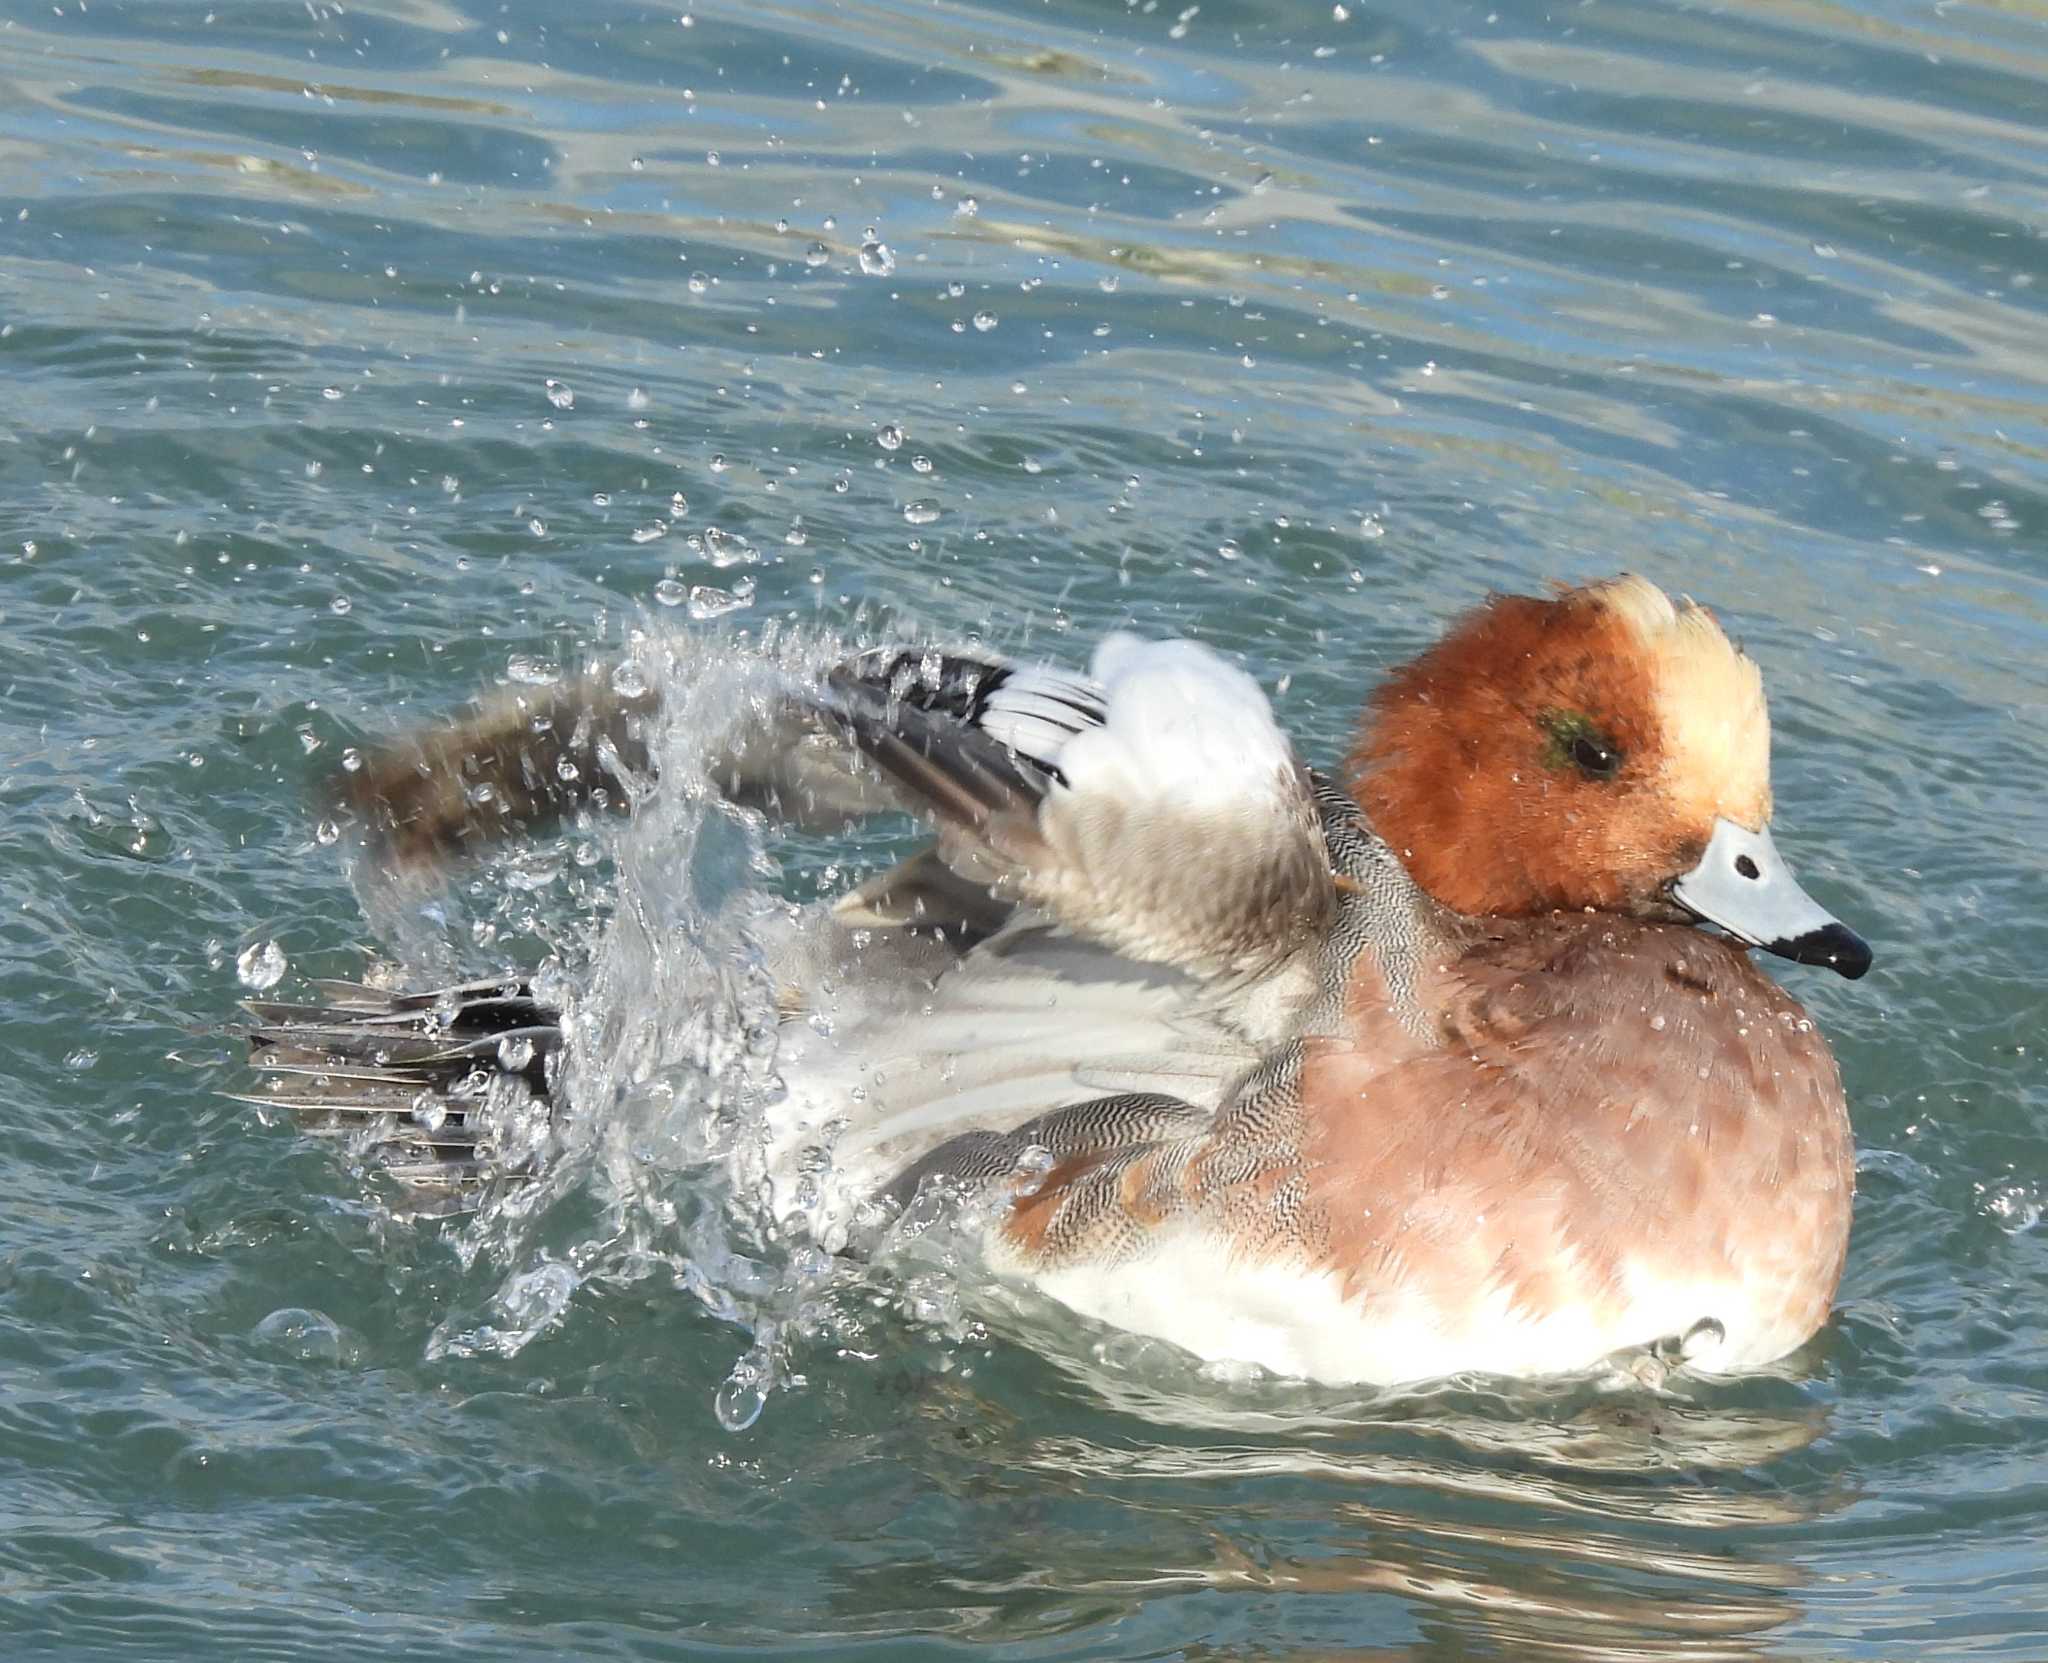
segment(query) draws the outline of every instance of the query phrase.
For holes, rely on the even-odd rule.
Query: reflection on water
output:
[[[1000,1523],[969,1555],[941,1549],[935,1567],[948,1629],[993,1638],[1094,1620],[1153,1599],[1211,1593],[1264,1609],[1305,1595],[1368,1611],[1384,1600],[1410,1613],[1420,1634],[1510,1656],[1761,1657],[1771,1631],[1794,1618],[1807,1577],[1791,1549],[1843,1504],[1790,1495],[1769,1483],[1712,1481],[1808,1444],[1824,1427],[1808,1406],[1746,1407],[1630,1396],[1569,1401],[1526,1391],[1511,1398],[1458,1390],[1306,1417],[1273,1406],[1244,1412],[1242,1429],[1221,1427],[1214,1398],[1176,1402],[1206,1426],[1177,1430],[1156,1420],[1103,1422],[1093,1435],[1047,1435],[1034,1429],[1059,1402],[1027,1404],[958,1379],[930,1378],[908,1398],[931,1441],[917,1460],[935,1483],[978,1500]],[[846,1622],[863,1627],[901,1566],[851,1577],[834,1606]],[[1314,1655],[1364,1655],[1347,1647]]]

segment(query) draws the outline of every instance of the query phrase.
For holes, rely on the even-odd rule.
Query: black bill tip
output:
[[[1865,975],[1873,961],[1872,950],[1862,938],[1839,922],[1833,922],[1794,938],[1782,938],[1763,944],[1768,952],[1802,963],[1832,968],[1847,979],[1858,979]]]

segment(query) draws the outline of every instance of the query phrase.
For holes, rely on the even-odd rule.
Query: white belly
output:
[[[1627,1299],[1611,1304],[1566,1305],[1537,1315],[1515,1307],[1503,1290],[1476,1288],[1472,1299],[1452,1310],[1397,1286],[1350,1298],[1335,1275],[1282,1264],[1244,1262],[1214,1238],[1192,1229],[1169,1232],[1146,1258],[1111,1269],[1079,1265],[1041,1273],[1016,1263],[997,1267],[1086,1317],[1179,1346],[1207,1362],[1251,1363],[1280,1376],[1387,1387],[1471,1372],[1521,1378],[1570,1374],[1596,1368],[1618,1353],[1691,1335],[1684,1352],[1689,1365],[1718,1370],[1748,1368],[1775,1360],[1804,1340],[1804,1334],[1781,1333],[1739,1286],[1723,1282],[1672,1283],[1633,1275]]]

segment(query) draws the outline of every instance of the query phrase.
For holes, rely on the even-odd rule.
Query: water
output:
[[[67,0],[0,9],[0,945],[14,1083],[0,1165],[0,1559],[8,1656],[434,1658],[999,1654],[1020,1657],[2041,1656],[2048,1648],[2048,1083],[2044,1074],[2048,445],[2043,303],[2048,35],[2030,9],[1955,6],[891,5],[657,8],[621,0]],[[1451,1389],[1386,1399],[1196,1378],[1145,1348],[1026,1310],[989,1324],[931,1275],[884,1298],[732,1237],[688,1179],[706,1121],[629,1104],[530,1214],[463,1227],[385,1219],[336,1157],[216,1094],[241,1082],[226,1024],[247,979],[353,973],[366,941],[418,968],[545,963],[602,980],[620,893],[679,924],[706,966],[750,885],[802,896],[844,880],[822,847],[786,846],[768,878],[738,827],[679,808],[676,849],[562,841],[465,876],[434,914],[359,884],[309,787],[366,737],[670,626],[715,633],[714,667],[791,625],[871,639],[902,627],[1073,657],[1110,625],[1196,634],[1242,656],[1312,755],[1338,749],[1362,688],[1479,593],[1629,567],[1712,602],[1765,664],[1777,716],[1780,840],[1819,896],[1879,947],[1864,984],[1786,969],[1838,1045],[1865,1153],[1841,1312],[1811,1351],[1773,1377],[1642,1392]],[[665,1067],[756,1064],[668,1014]]]

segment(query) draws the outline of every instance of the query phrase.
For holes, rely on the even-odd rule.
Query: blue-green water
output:
[[[65,0],[0,6],[0,999],[13,1077],[0,1147],[0,1649],[7,1658],[939,1656],[971,1648],[1024,1658],[2048,1656],[2048,1081],[2043,1072],[2048,830],[2048,15],[2035,5],[1088,4],[649,6],[634,0]],[[724,1430],[716,1395],[780,1296],[771,1266],[682,1258],[710,1238],[684,1187],[652,1178],[623,1204],[641,1261],[617,1244],[618,1195],[562,1193],[521,1233],[392,1223],[336,1158],[235,1103],[237,953],[275,938],[300,976],[352,970],[364,944],[484,970],[592,941],[610,904],[728,889],[747,852],[696,847],[671,876],[565,843],[464,876],[439,927],[352,883],[308,790],[350,744],[655,625],[737,633],[789,618],[869,637],[901,624],[1076,657],[1110,625],[1197,634],[1243,656],[1312,755],[1336,751],[1364,686],[1481,593],[1629,567],[1711,602],[1764,663],[1775,702],[1780,845],[1880,954],[1864,984],[1784,968],[1837,1042],[1863,1146],[1855,1235],[1837,1319],[1781,1374],[1649,1393],[1452,1390],[1390,1399],[1191,1385],[1141,1347],[1002,1329],[854,1289],[795,1325],[782,1384],[747,1431]],[[799,846],[776,881],[796,893],[845,878]],[[565,1303],[529,1277],[552,1257],[591,1271]]]

